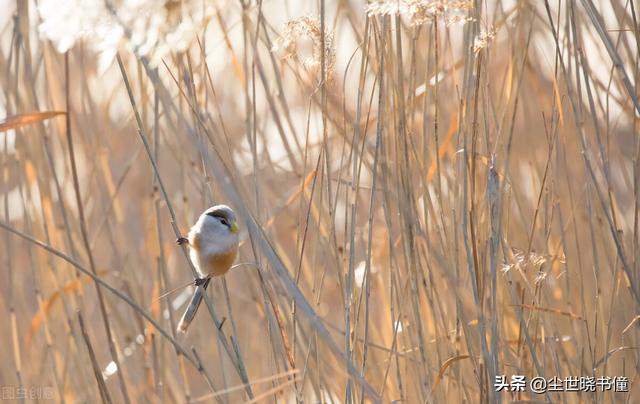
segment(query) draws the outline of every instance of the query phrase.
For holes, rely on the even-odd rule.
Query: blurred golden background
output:
[[[634,402],[640,399],[636,384],[639,355],[640,258],[638,212],[640,175],[639,104],[640,53],[639,6],[633,1],[515,0],[273,1],[121,0],[11,1],[0,1],[0,141],[0,312],[6,321],[0,332],[1,398],[69,402],[411,402]],[[193,279],[185,249],[175,244],[205,208],[223,202],[238,212],[242,238],[238,266],[214,283],[187,335],[173,331],[192,288],[179,288]],[[563,392],[495,391],[499,376],[628,378],[628,391]]]

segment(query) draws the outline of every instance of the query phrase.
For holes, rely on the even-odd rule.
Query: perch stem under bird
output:
[[[195,280],[196,289],[177,327],[178,332],[184,333],[192,322],[199,307],[212,277],[224,275],[231,267],[237,256],[238,248],[238,229],[235,214],[232,209],[225,205],[218,205],[208,209],[200,215],[197,222],[192,226],[186,238],[181,237],[176,240],[179,245],[188,244],[190,258],[200,277]]]

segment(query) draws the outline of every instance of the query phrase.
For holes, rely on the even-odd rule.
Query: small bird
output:
[[[195,280],[196,290],[177,327],[178,332],[185,332],[193,319],[203,298],[204,293],[209,284],[211,277],[224,275],[231,267],[237,256],[239,239],[238,234],[238,228],[234,211],[226,205],[216,205],[203,212],[188,233],[187,238],[181,237],[175,241],[182,246],[185,242],[189,246],[190,258],[200,277]]]

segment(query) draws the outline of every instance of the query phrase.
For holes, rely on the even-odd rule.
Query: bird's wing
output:
[[[199,250],[201,246],[201,235],[199,231],[199,230],[194,227],[192,227],[189,232],[188,236],[189,244],[193,249]]]

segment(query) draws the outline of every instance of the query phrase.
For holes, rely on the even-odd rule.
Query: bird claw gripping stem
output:
[[[184,237],[180,237],[176,239],[176,243],[179,245],[188,244],[188,239]]]

